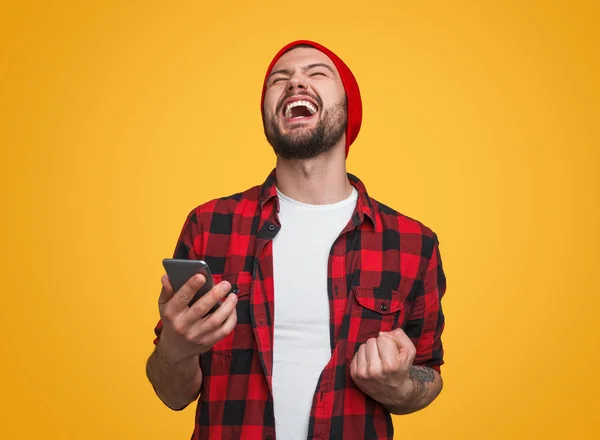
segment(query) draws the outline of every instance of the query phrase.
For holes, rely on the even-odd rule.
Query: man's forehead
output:
[[[273,71],[280,69],[289,69],[297,67],[304,67],[312,64],[323,63],[329,65],[337,74],[337,70],[331,59],[324,53],[315,48],[307,47],[299,47],[289,51],[280,57],[273,67]]]

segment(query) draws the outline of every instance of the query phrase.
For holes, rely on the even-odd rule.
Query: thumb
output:
[[[389,337],[393,338],[397,345],[401,355],[406,357],[406,359],[412,362],[416,354],[416,348],[412,341],[409,337],[401,328],[398,328],[389,333]]]
[[[171,285],[169,280],[168,275],[164,274],[161,278],[161,282],[162,286],[158,302],[159,302],[159,306],[165,305],[174,295],[173,289]]]
[[[389,332],[380,332],[379,335],[386,335],[394,340],[400,348],[411,347],[413,344],[411,340],[401,328],[397,328]]]

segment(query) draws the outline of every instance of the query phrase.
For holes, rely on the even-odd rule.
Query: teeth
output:
[[[311,115],[314,115],[317,111],[316,107],[311,103],[307,101],[296,101],[287,105],[285,111],[285,117],[290,118],[292,117],[292,111],[291,113],[292,108],[300,106],[304,106],[310,111]]]

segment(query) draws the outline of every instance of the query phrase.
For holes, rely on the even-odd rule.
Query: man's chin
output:
[[[286,136],[295,136],[307,134],[306,135],[312,134],[315,128],[314,124],[306,122],[298,122],[296,123],[290,123],[285,125],[281,130],[282,135]]]
[[[303,137],[296,136],[289,139],[285,140],[285,144],[289,146],[289,149],[296,151],[301,151],[305,149],[311,144],[313,143],[309,136]]]
[[[314,128],[305,123],[298,123],[296,124],[290,125],[284,132],[284,134],[294,134],[300,132],[312,132]]]

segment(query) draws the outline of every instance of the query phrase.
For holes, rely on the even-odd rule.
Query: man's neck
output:
[[[349,197],[352,191],[352,186],[349,181],[346,172],[344,150],[335,149],[316,158],[301,160],[290,160],[278,158],[276,167],[277,187],[283,194],[295,200],[303,203],[319,205],[336,203]]]

